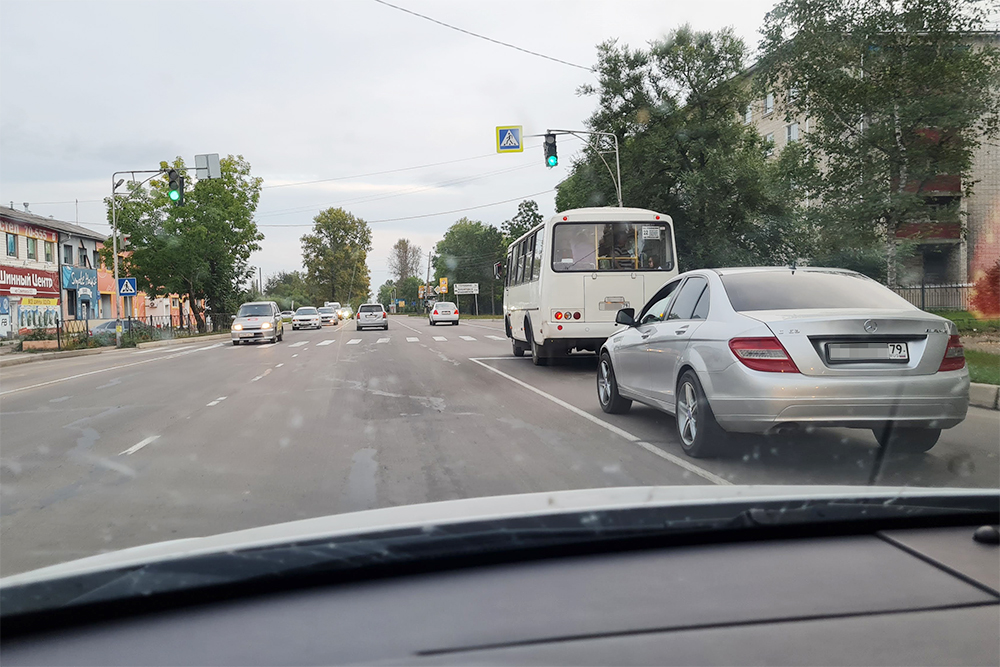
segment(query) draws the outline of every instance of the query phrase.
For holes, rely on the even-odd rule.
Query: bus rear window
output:
[[[562,223],[554,226],[552,268],[558,272],[587,271],[671,271],[674,266],[670,225],[659,223],[614,222],[610,223]]]

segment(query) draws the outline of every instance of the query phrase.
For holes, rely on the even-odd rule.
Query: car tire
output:
[[[530,321],[526,319],[525,326],[527,341],[531,354],[532,361],[535,366],[546,366],[550,363],[547,355],[547,351],[544,346],[539,344],[534,341],[533,332],[530,325]]]
[[[684,453],[694,458],[706,458],[716,456],[723,450],[727,435],[715,419],[713,411],[697,376],[693,371],[687,370],[678,380],[676,396],[677,400],[675,412],[677,435]]]
[[[431,319],[429,319],[429,325],[431,326],[435,326],[435,322]]]
[[[456,326],[460,323],[456,320],[457,321],[453,322],[453,325]]]
[[[525,349],[520,342],[515,339],[511,338],[512,344],[512,352],[515,357],[523,357],[525,353]]]
[[[283,340],[283,328],[278,334],[276,338],[276,342],[279,342]]]
[[[632,400],[624,398],[620,395],[610,356],[606,351],[600,359],[597,376],[597,385],[599,402],[603,411],[610,414],[622,414],[628,412],[632,405]]]
[[[240,343],[241,342],[237,340],[233,340],[232,343],[233,346],[238,346]]]
[[[890,424],[885,426],[872,429],[879,445],[890,453],[920,454],[929,451],[937,442],[943,429],[912,427],[896,427]]]
[[[383,326],[384,330],[388,331],[389,327],[388,323]]]

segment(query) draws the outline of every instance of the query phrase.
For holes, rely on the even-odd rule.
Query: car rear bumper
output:
[[[459,321],[459,314],[445,315],[437,315],[431,314],[429,317],[431,321],[436,322],[455,322]]]
[[[542,323],[542,338],[547,341],[552,340],[570,339],[592,341],[599,341],[598,347],[610,336],[622,328],[613,321],[609,322],[564,321],[551,321]]]
[[[754,371],[733,363],[723,372],[706,374],[705,390],[716,419],[724,429],[732,431],[762,433],[786,426],[836,426],[870,428],[889,423],[913,427],[950,428],[965,420],[969,403],[969,378],[967,369],[916,376],[872,377],[820,377],[789,373],[769,373]]]

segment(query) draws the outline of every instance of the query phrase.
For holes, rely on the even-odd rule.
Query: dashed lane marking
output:
[[[499,341],[506,341],[507,339],[503,337],[492,335],[487,335],[486,338]]]
[[[304,346],[309,342],[307,341],[299,341],[288,346],[292,348]]]
[[[119,453],[119,456],[124,455],[130,455],[138,451],[147,445],[159,438],[158,434],[146,438],[129,448]]]
[[[345,344],[350,345],[355,345],[361,343],[362,339],[351,339]]]
[[[377,344],[381,344],[388,343],[391,339],[387,337],[382,337],[384,338],[379,338],[376,342]]]
[[[419,342],[419,337],[406,337],[406,341],[409,342]]]
[[[458,337],[461,339],[467,341],[475,341],[476,339],[475,337],[462,335]]]
[[[329,345],[335,342],[337,340],[335,339],[329,339],[321,341],[316,345],[318,346],[324,346]]]
[[[441,342],[447,341],[447,338],[443,336],[435,336],[432,338],[436,341]]]
[[[226,396],[222,396],[206,404],[206,407],[209,407],[214,406],[223,401],[227,398]]]

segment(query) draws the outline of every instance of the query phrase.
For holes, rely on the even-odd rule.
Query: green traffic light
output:
[[[172,201],[178,201],[180,196],[180,192],[177,190],[173,190],[169,191],[169,196]]]
[[[547,163],[549,167],[553,167],[557,166],[558,162],[558,157],[554,155],[552,155],[547,157]]]

